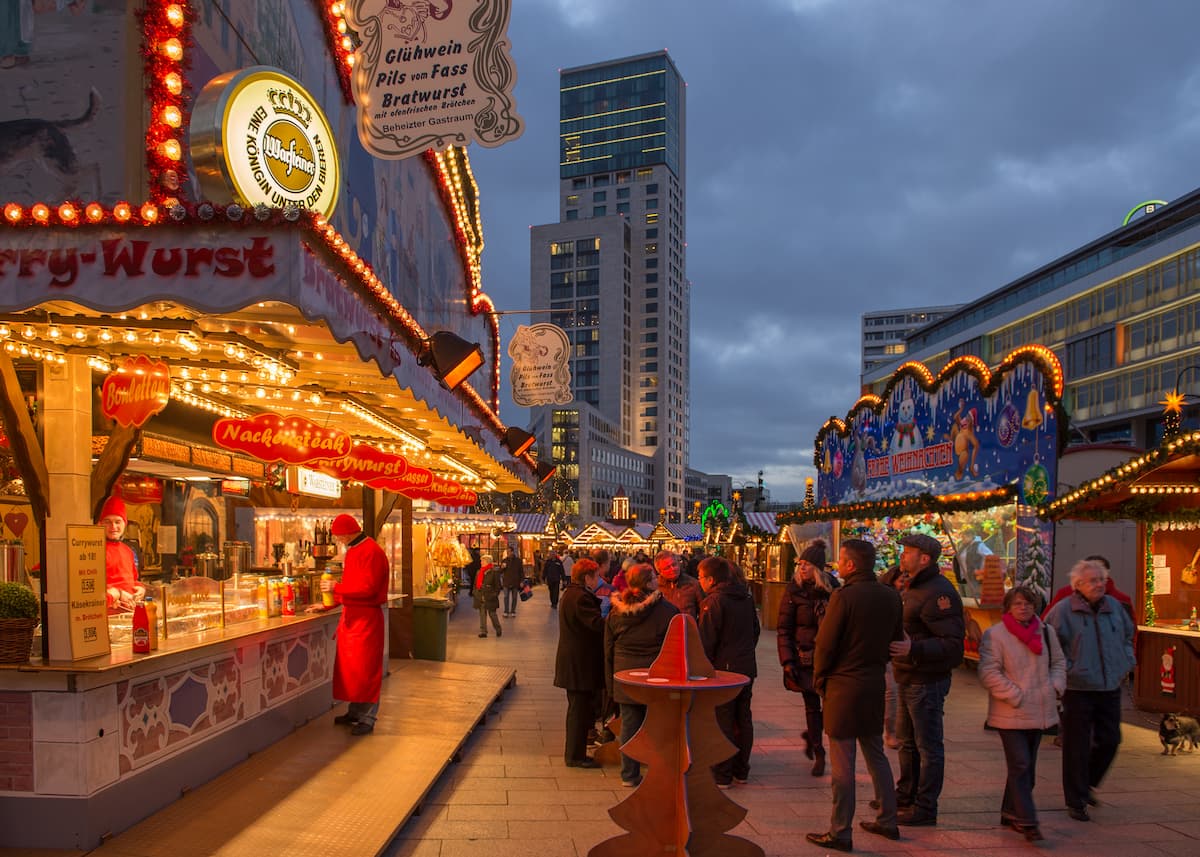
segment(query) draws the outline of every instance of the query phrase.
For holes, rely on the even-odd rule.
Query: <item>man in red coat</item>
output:
[[[339,621],[333,683],[333,698],[349,702],[348,711],[334,718],[335,724],[352,726],[351,735],[366,735],[373,731],[378,711],[383,671],[384,619],[381,607],[386,602],[388,593],[389,564],[386,555],[376,542],[364,534],[355,518],[341,513],[331,523],[330,532],[344,553],[342,581],[321,580],[321,592],[332,592],[343,610]]]
[[[108,498],[102,507],[98,522],[104,528],[106,539],[105,546],[106,590],[108,613],[112,615],[132,611],[137,601],[145,595],[145,587],[140,584],[133,550],[122,541],[127,525],[127,512],[125,503],[121,498],[114,496]]]

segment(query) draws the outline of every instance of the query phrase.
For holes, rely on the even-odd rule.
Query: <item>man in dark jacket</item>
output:
[[[937,563],[942,548],[937,539],[922,533],[911,533],[901,538],[900,569],[911,577],[903,596],[905,639],[892,643],[890,649],[899,695],[898,727],[900,775],[896,785],[900,825],[925,826],[936,825],[939,798],[944,778],[944,749],[943,718],[944,700],[950,689],[952,672],[963,660],[965,629],[962,601],[953,585],[940,573]]]
[[[524,567],[522,561],[516,554],[514,549],[510,547],[501,567],[501,583],[504,593],[504,616],[509,617],[515,616],[516,607],[519,600],[519,593],[522,579],[524,575]]]
[[[841,544],[838,565],[842,586],[833,592],[816,636],[814,658],[814,686],[823,697],[832,773],[833,807],[830,828],[826,833],[810,833],[805,837],[814,844],[840,851],[851,851],[855,798],[856,739],[861,747],[880,808],[876,820],[859,823],[864,830],[891,839],[899,839],[892,772],[882,744],[885,678],[890,642],[903,639],[902,604],[898,591],[878,582],[873,572],[876,550],[870,542],[850,538]]]
[[[560,587],[565,573],[563,564],[556,549],[552,549],[542,567],[542,574],[548,590],[550,609],[558,609]]]
[[[599,599],[593,591],[598,580],[598,568],[592,560],[580,559],[573,564],[571,578],[562,595],[559,612],[559,637],[556,655],[554,685],[566,690],[568,703],[566,718],[565,763],[568,767],[599,768],[599,764],[586,754],[588,731],[595,719],[599,694],[605,686],[604,663],[604,619],[601,614]]]
[[[761,629],[752,595],[736,574],[730,562],[720,557],[707,557],[698,566],[699,582],[705,593],[700,609],[699,632],[706,655],[716,669],[740,673],[752,679],[733,700],[715,708],[718,722],[727,738],[738,748],[735,755],[713,767],[714,777],[719,787],[728,788],[732,782],[746,783],[749,773],[749,762],[753,744],[753,722],[751,708],[753,681],[757,673],[755,651]]]
[[[480,568],[477,572],[472,596],[474,605],[479,612],[480,618],[480,626],[479,637],[483,638],[487,637],[487,622],[489,617],[497,637],[502,636],[502,629],[497,617],[496,611],[499,606],[499,596],[500,582],[499,575],[493,563],[491,555],[483,554],[480,558]]]
[[[703,599],[703,592],[697,579],[681,572],[679,558],[671,552],[663,551],[654,557],[654,566],[657,576],[658,589],[664,598],[670,602],[681,612],[698,619],[700,603]]]

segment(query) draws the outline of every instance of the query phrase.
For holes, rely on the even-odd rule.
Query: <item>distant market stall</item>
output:
[[[1149,711],[1200,714],[1200,574],[1200,433],[1179,431],[1180,399],[1167,397],[1166,435],[1160,445],[1110,470],[1056,500],[1044,504],[1039,512],[1047,520],[1079,519],[1097,521],[1130,520],[1137,522],[1139,574],[1133,600],[1138,627],[1135,642],[1137,661],[1133,698],[1138,708]]]
[[[976,356],[960,356],[950,361],[936,376],[923,363],[907,362],[892,375],[880,396],[864,395],[843,419],[831,418],[819,429],[814,446],[819,478],[815,507],[778,516],[780,525],[834,520],[833,538],[865,537],[880,547],[879,570],[895,564],[897,538],[915,529],[936,536],[943,544],[942,573],[958,587],[968,614],[967,658],[977,659],[981,633],[998,619],[1004,591],[1016,583],[1032,586],[1044,599],[1050,595],[1054,525],[1038,517],[1035,507],[1054,498],[1059,444],[1059,412],[1064,383],[1060,362],[1048,348],[1030,345],[1011,352],[993,369]]]

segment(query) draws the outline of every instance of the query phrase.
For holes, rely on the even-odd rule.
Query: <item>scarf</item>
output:
[[[1027,646],[1036,655],[1041,655],[1043,646],[1040,630],[1040,621],[1035,616],[1027,626],[1023,626],[1009,613],[1004,613],[1002,619],[1004,625],[1010,633]]]

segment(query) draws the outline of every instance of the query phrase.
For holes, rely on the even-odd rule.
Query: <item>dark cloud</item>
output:
[[[685,0],[524,0],[515,4],[509,33],[518,70],[517,104],[528,125],[522,138],[493,151],[474,147],[471,154],[484,208],[484,286],[502,310],[529,307],[529,225],[557,220],[558,69],[666,48],[687,82],[688,276],[693,281],[691,466],[748,480],[761,468],[775,498],[800,500],[811,465],[811,441],[826,417],[845,416],[857,395],[862,311],[971,300],[1119,226],[1127,210],[1147,198],[1175,199],[1199,185],[1193,165],[1200,138],[1200,62],[1193,47],[1200,7],[1171,0],[1059,0],[894,3],[890,0],[761,0],[734,4]],[[506,315],[501,324],[505,341],[525,318]],[[521,411],[508,403],[501,407],[506,420],[522,422]]]

